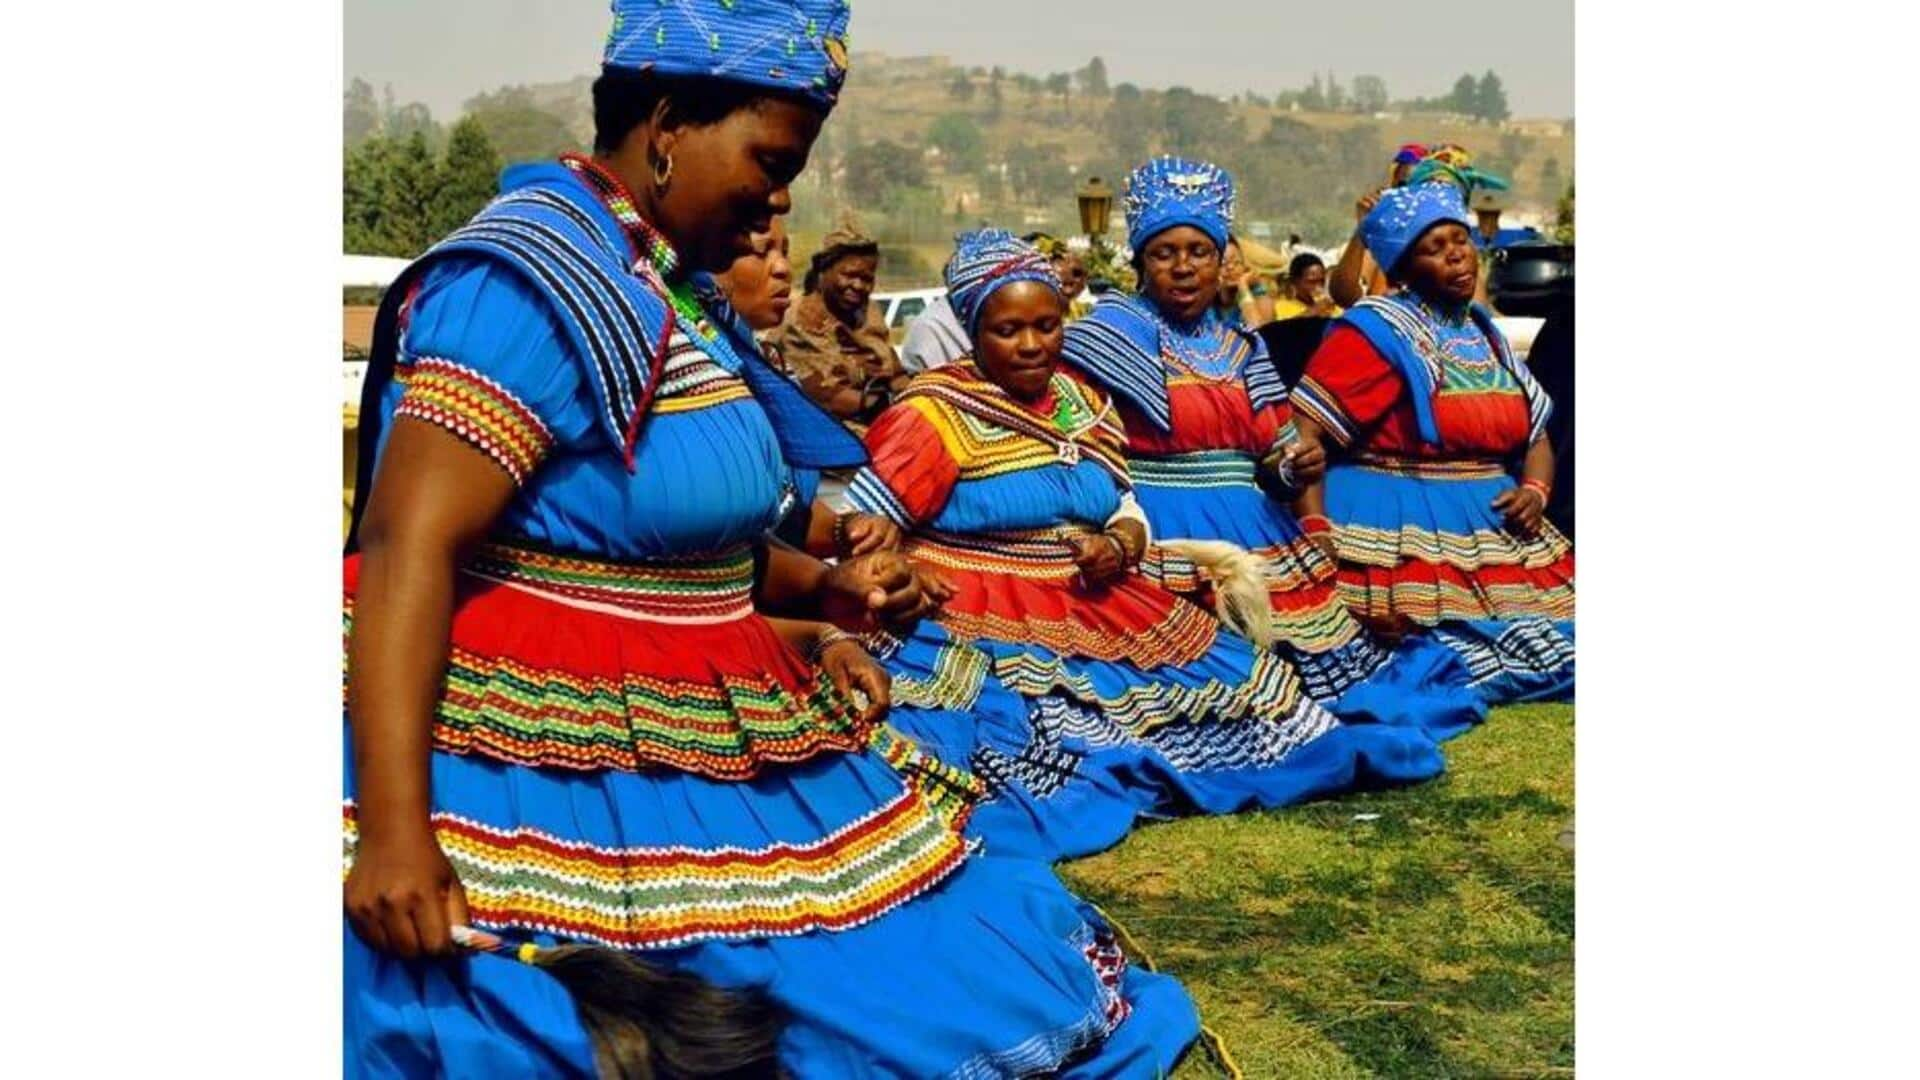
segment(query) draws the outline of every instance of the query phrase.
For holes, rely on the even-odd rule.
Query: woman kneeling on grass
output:
[[[1545,432],[1552,404],[1474,296],[1480,265],[1459,185],[1432,181],[1389,190],[1364,220],[1360,235],[1396,287],[1389,295],[1364,299],[1338,319],[1292,392],[1302,438],[1335,454],[1324,482],[1303,493],[1307,512],[1323,512],[1334,522],[1342,596],[1359,617],[1389,635],[1420,627],[1464,657],[1483,696],[1491,702],[1571,698],[1574,686],[1574,558],[1571,543],[1542,516],[1551,492],[1555,453]]]
[[[974,344],[974,357],[921,375],[868,433],[873,465],[856,476],[848,497],[861,510],[885,514],[910,533],[902,550],[946,579],[953,592],[937,618],[885,658],[897,681],[931,689],[948,707],[972,711],[985,685],[1025,698],[1027,712],[976,711],[977,732],[902,728],[942,748],[976,742],[975,768],[1032,796],[1048,790],[1064,811],[986,832],[990,844],[1058,858],[1097,850],[1118,841],[1140,815],[1274,807],[1364,784],[1402,783],[1436,776],[1443,764],[1435,744],[1418,729],[1343,724],[1304,694],[1298,674],[1284,659],[1222,632],[1211,615],[1135,574],[1149,534],[1132,492],[1118,417],[1105,395],[1059,370],[1065,300],[1044,255],[1002,230],[963,235],[948,271],[948,292]]]
[[[1114,395],[1127,432],[1127,459],[1138,497],[1159,542],[1141,569],[1151,580],[1216,609],[1253,641],[1271,648],[1299,670],[1310,695],[1344,719],[1415,726],[1436,738],[1452,737],[1485,717],[1485,706],[1469,685],[1469,671],[1447,648],[1415,637],[1392,648],[1368,633],[1345,608],[1337,592],[1329,523],[1321,516],[1296,517],[1289,500],[1324,470],[1324,453],[1299,442],[1287,393],[1259,337],[1221,319],[1215,304],[1236,195],[1229,175],[1213,163],[1161,157],[1134,170],[1127,184],[1127,220],[1141,285],[1138,296],[1111,296],[1065,334],[1066,363]]]
[[[345,1022],[348,1076],[790,1075],[836,1077],[1165,1072],[1198,1028],[1190,1003],[1172,980],[1130,971],[1108,932],[1037,863],[978,858],[961,830],[980,785],[882,728],[774,633],[753,605],[858,629],[920,617],[931,606],[903,558],[882,552],[831,567],[763,539],[793,500],[792,470],[858,465],[860,446],[765,361],[717,296],[709,272],[727,268],[779,214],[844,79],[846,7],[837,0],[620,0],[595,101],[596,155],[509,170],[501,197],[410,268],[391,291],[377,327],[362,461],[378,465],[345,574],[348,639]],[[544,947],[584,942],[626,953],[611,993],[580,1002],[536,963]],[[610,1022],[638,1028],[643,1071],[606,1054]],[[711,1053],[675,1055],[690,1039]]]

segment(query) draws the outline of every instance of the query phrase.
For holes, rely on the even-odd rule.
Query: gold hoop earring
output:
[[[653,183],[657,192],[664,192],[669,184],[673,171],[674,164],[672,156],[669,154],[660,159],[656,159],[653,166]]]

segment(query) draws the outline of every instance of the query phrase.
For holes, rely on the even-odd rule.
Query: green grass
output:
[[[1189,819],[1141,828],[1115,850],[1059,868],[1069,887],[1098,904],[1127,929],[1158,965],[1181,979],[1248,1077],[1540,1077],[1573,1074],[1574,855],[1561,836],[1573,823],[1573,706],[1545,705],[1496,709],[1487,723],[1447,744],[1448,774],[1434,782],[1407,790],[1365,794],[1269,813]],[[1218,1074],[1197,1048],[1176,1071],[1176,1080],[1196,1080]]]

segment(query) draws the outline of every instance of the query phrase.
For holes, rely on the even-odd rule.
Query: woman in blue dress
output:
[[[1139,816],[1274,807],[1364,784],[1414,781],[1438,774],[1443,764],[1435,745],[1419,730],[1343,724],[1308,698],[1287,661],[1220,632],[1212,616],[1132,572],[1147,547],[1148,530],[1131,492],[1116,413],[1101,393],[1058,371],[1065,303],[1051,267],[1038,251],[1001,230],[964,235],[946,273],[949,296],[975,347],[974,357],[922,374],[868,432],[871,465],[848,488],[852,506],[889,517],[909,533],[902,550],[943,577],[950,592],[936,620],[886,651],[898,699],[975,712],[971,726],[957,733],[914,726],[934,714],[896,718],[911,734],[943,747],[975,745],[974,766],[1019,792],[1013,803],[1054,798],[1069,811],[1009,820],[1006,832],[985,831],[990,846],[1055,858],[1086,853],[1117,841]]]
[[[1167,1070],[1198,1029],[1190,1002],[1172,981],[1128,969],[1107,928],[1036,863],[978,857],[961,831],[980,784],[883,729],[775,635],[755,606],[859,629],[916,619],[930,604],[903,559],[883,552],[829,567],[762,538],[794,498],[793,471],[857,465],[860,448],[760,357],[710,281],[790,206],[788,189],[844,79],[846,6],[831,0],[621,1],[595,96],[597,155],[508,170],[498,199],[402,274],[377,320],[362,459],[372,471],[344,567],[347,663],[345,1027],[349,1076],[591,1076],[604,1065],[567,991],[541,968],[512,959],[564,942],[601,946],[778,1008],[777,1065],[798,1077],[1137,1075]],[[466,927],[505,940],[506,952],[460,953]],[[658,1001],[670,1024],[701,1022]]]
[[[1297,518],[1284,500],[1324,470],[1324,455],[1316,449],[1302,456],[1287,393],[1258,336],[1223,320],[1215,306],[1233,214],[1234,188],[1226,172],[1211,163],[1168,157],[1148,162],[1131,173],[1126,190],[1129,233],[1141,284],[1138,296],[1111,295],[1066,335],[1065,362],[1114,396],[1128,433],[1127,455],[1137,494],[1160,544],[1143,563],[1144,575],[1225,615],[1245,636],[1285,657],[1299,670],[1311,696],[1345,719],[1417,726],[1442,740],[1483,720],[1486,708],[1458,657],[1431,641],[1411,637],[1394,648],[1376,639],[1346,610],[1338,593],[1329,522],[1323,517]]]

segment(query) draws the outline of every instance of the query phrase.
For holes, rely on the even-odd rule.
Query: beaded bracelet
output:
[[[1300,517],[1298,520],[1303,532],[1311,534],[1329,532],[1333,531],[1332,523],[1328,517],[1318,514],[1310,514]]]
[[[835,555],[843,555],[847,552],[848,546],[846,533],[849,522],[855,512],[850,511],[837,514],[833,524],[831,540]]]
[[[1528,478],[1521,481],[1521,487],[1533,490],[1541,497],[1543,504],[1550,502],[1550,487],[1543,482],[1536,479]]]
[[[854,636],[836,627],[827,626],[816,639],[809,653],[809,661],[817,666],[826,649],[843,641],[857,641]]]

